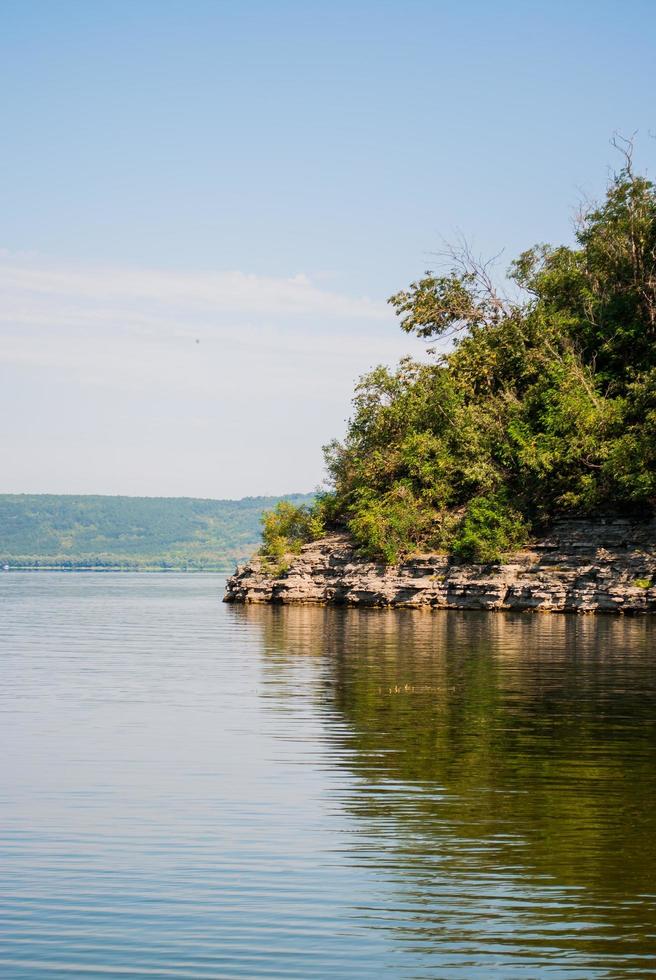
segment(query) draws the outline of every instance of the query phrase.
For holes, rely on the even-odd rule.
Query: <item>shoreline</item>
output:
[[[230,568],[225,566],[217,567],[196,568],[151,566],[143,567],[109,566],[78,566],[72,567],[61,565],[11,565],[7,567],[0,567],[0,573],[23,572],[57,572],[74,573],[78,572],[117,573],[142,573],[155,574],[160,573],[164,574],[169,573],[209,573],[229,576]]]
[[[288,570],[277,578],[263,571],[261,558],[255,556],[227,580],[223,602],[243,604],[346,606],[368,608],[443,609],[643,615],[656,613],[656,522],[635,522],[617,519],[568,520],[555,523],[548,535],[499,563],[484,565],[460,562],[445,554],[418,554],[393,567],[359,557],[346,533],[332,534],[304,546],[298,555],[290,556]]]

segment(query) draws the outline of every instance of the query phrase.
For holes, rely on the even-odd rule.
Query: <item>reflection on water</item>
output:
[[[1,733],[4,749],[0,795],[0,974],[4,977],[197,977],[600,978],[650,977],[656,973],[656,674],[653,621],[447,612],[435,613],[223,606],[216,576],[74,575],[40,574],[0,576]]]
[[[540,976],[579,963],[584,975],[643,976],[656,970],[656,669],[652,620],[459,613],[430,614],[246,607],[234,614],[260,628],[279,697],[307,697],[307,658],[317,658],[322,666],[312,676],[314,701],[334,744],[334,762],[360,777],[344,805],[359,818],[377,845],[362,859],[394,881],[409,918],[398,931],[411,948],[430,947],[438,964],[453,956],[451,975],[470,974],[480,964],[488,975],[500,955],[507,963],[541,964]]]

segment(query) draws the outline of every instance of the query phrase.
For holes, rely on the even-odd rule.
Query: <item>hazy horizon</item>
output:
[[[20,496],[38,497],[42,496],[71,497],[125,497],[141,499],[183,499],[206,500],[218,502],[237,502],[252,499],[275,499],[279,497],[287,497],[310,496],[316,491],[291,491],[280,494],[248,494],[238,498],[191,497],[182,495],[176,496],[157,494],[143,494],[139,495],[123,494],[105,494],[101,493],[93,494],[77,493],[73,492],[67,493],[51,493],[47,491],[35,493],[27,492],[0,491],[0,497],[5,496],[15,497]]]

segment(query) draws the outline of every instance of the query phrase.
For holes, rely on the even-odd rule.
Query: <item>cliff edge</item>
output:
[[[276,578],[266,574],[258,557],[241,566],[227,582],[224,601],[235,603],[312,604],[375,607],[431,608],[641,614],[656,612],[656,522],[642,523],[610,519],[595,521],[566,520],[556,523],[547,536],[500,564],[478,565],[464,563],[442,554],[418,554],[394,567],[359,557],[347,534],[333,534],[304,546],[299,554],[292,557],[288,571]]]

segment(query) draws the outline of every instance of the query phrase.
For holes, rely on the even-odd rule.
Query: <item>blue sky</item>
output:
[[[583,194],[598,196],[618,159],[608,144],[613,132],[637,133],[636,165],[652,174],[656,165],[655,58],[656,7],[650,2],[529,3],[379,2],[326,3],[110,0],[102,3],[22,0],[0,10],[0,70],[3,149],[0,159],[0,283],[5,299],[0,310],[0,490],[229,496],[310,489],[322,479],[320,444],[343,431],[353,380],[370,366],[418,349],[399,333],[384,298],[433,264],[440,241],[463,233],[483,256],[505,250],[499,267],[534,240],[569,241],[572,211]]]

